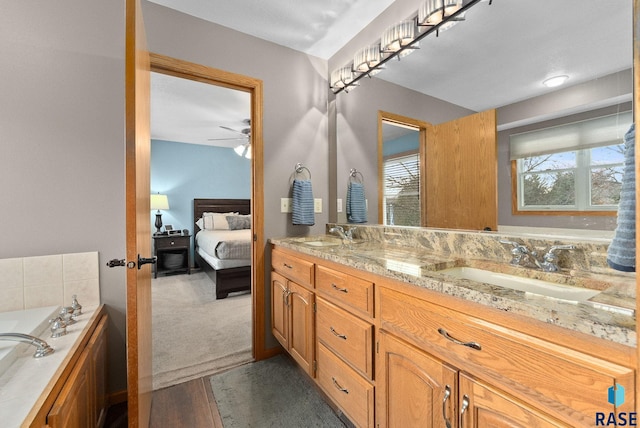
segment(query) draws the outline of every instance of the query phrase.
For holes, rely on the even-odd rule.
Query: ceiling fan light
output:
[[[247,144],[246,151],[244,155],[245,158],[247,159],[251,159],[252,152],[251,149],[251,145],[249,144]]]
[[[426,0],[420,7],[418,11],[418,24],[432,26],[436,25],[462,8],[462,0]]]
[[[239,156],[243,156],[245,153],[245,146],[246,145],[242,144],[240,145],[239,145],[234,148],[234,152]]]

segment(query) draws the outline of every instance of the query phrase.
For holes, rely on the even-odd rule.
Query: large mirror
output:
[[[383,223],[389,214],[382,192],[378,190],[382,168],[377,145],[381,110],[433,124],[439,124],[493,108],[497,109],[497,136],[498,228],[515,232],[522,228],[556,228],[576,230],[594,230],[612,232],[616,224],[616,215],[513,215],[512,206],[511,161],[509,157],[509,138],[514,134],[600,116],[619,114],[632,109],[632,0],[616,0],[605,2],[534,0],[509,1],[495,0],[491,3],[480,2],[468,10],[464,20],[436,36],[432,34],[421,41],[420,48],[399,61],[390,62],[385,69],[371,79],[362,79],[360,87],[346,94],[338,94],[335,99],[336,125],[336,198],[344,199],[349,170],[354,167],[363,174],[369,207],[369,223]],[[554,88],[543,87],[543,80],[556,75],[570,76],[563,86]],[[356,51],[356,45],[376,42],[370,33],[342,49]],[[336,221],[345,222],[344,213],[338,213]]]

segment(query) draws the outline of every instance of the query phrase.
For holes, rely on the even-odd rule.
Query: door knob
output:
[[[138,269],[141,269],[141,266],[145,264],[156,264],[156,259],[155,257],[149,258],[143,258],[138,255]]]

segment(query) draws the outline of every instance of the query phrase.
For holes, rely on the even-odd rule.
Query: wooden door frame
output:
[[[378,114],[378,217],[379,223],[383,224],[384,212],[385,208],[383,204],[384,192],[384,160],[383,147],[384,143],[383,132],[383,123],[385,122],[401,126],[416,128],[419,132],[419,151],[420,173],[420,187],[419,191],[421,215],[421,227],[426,226],[426,214],[427,200],[425,191],[426,175],[426,144],[427,128],[431,125],[424,121],[380,110]]]
[[[251,133],[252,137],[251,146],[252,153],[251,160],[251,209],[253,233],[251,286],[252,300],[252,350],[254,359],[258,361],[272,355],[265,350],[265,318],[264,253],[264,189],[262,177],[264,176],[263,157],[263,84],[261,80],[185,61],[154,53],[150,53],[151,71],[186,79],[247,92],[251,95]]]

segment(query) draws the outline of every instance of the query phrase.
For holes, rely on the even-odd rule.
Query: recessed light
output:
[[[563,84],[568,80],[569,76],[565,75],[558,75],[560,76],[555,76],[547,79],[543,81],[543,85],[547,86],[548,87],[555,87],[559,86]]]

